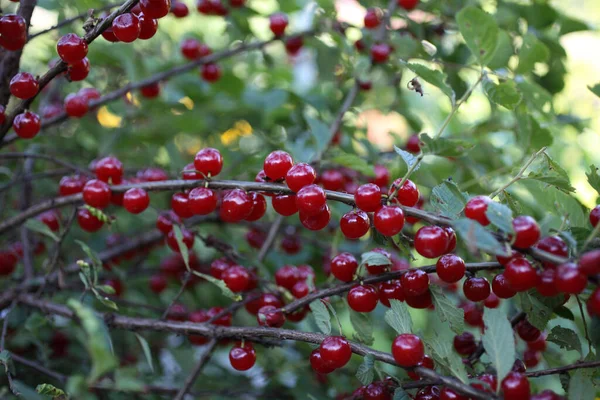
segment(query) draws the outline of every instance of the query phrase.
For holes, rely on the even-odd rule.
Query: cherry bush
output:
[[[587,400],[598,396],[600,328],[600,207],[587,208],[570,180],[575,172],[558,164],[566,136],[584,130],[587,122],[554,108],[568,72],[561,37],[591,28],[542,1],[374,0],[370,1],[294,0],[129,0],[119,3],[14,0],[4,3],[0,20],[0,202],[0,271],[2,398],[48,399],[225,398],[416,400],[486,399]],[[399,134],[373,135],[372,129],[387,113],[399,117]],[[582,158],[575,164],[594,191],[600,192],[598,169]],[[59,23],[42,30],[33,23],[57,13]],[[363,123],[367,110],[381,116],[367,127]],[[588,88],[600,97],[600,84]]]

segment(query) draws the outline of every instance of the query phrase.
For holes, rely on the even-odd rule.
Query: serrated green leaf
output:
[[[456,19],[460,31],[469,49],[481,65],[487,65],[493,58],[497,46],[499,30],[498,26],[493,16],[475,7],[470,6],[464,8],[457,14]]]
[[[519,74],[529,73],[533,70],[535,63],[547,61],[550,55],[550,51],[546,45],[538,39],[535,35],[529,33],[524,36],[522,47],[519,52],[519,63],[516,72]]]
[[[600,83],[599,83],[592,86],[588,86],[588,89],[597,96],[600,97]]]
[[[210,275],[205,274],[191,269],[191,273],[204,279],[210,282],[216,286],[221,290],[222,294],[231,299],[235,301],[239,301],[243,300],[241,296],[232,292],[226,285],[224,281],[217,279]]]
[[[550,297],[543,297],[534,290],[518,293],[514,298],[520,306],[520,309],[528,315],[528,321],[538,329],[543,330],[546,328],[548,322],[551,318],[553,313],[553,309],[561,305],[563,301],[562,296]]]
[[[427,66],[422,64],[412,63],[406,63],[405,66],[424,80],[434,86],[440,89],[450,100],[453,105],[455,101],[455,94],[452,88],[446,83],[447,75],[443,72],[439,70],[432,69]]]
[[[394,392],[393,399],[391,400],[410,400],[411,398],[410,396],[404,389],[400,388],[396,388]]]
[[[349,310],[350,319],[352,326],[356,333],[355,339],[362,343],[367,345],[371,345],[374,343],[373,330],[373,325],[370,318],[369,314],[363,313],[359,313],[352,310]]]
[[[518,129],[517,132],[518,133],[517,138],[519,145],[525,150],[536,148],[540,148],[546,146],[550,146],[553,142],[553,138],[551,132],[547,129],[542,127],[533,115],[530,113],[527,105],[521,104],[516,110],[515,115]]]
[[[514,110],[522,100],[522,96],[517,87],[515,81],[508,81],[497,84],[489,79],[487,79],[482,83],[489,100],[510,110]]]
[[[450,327],[455,333],[460,334],[464,332],[464,310],[456,306],[447,295],[445,295],[440,287],[436,285],[431,285],[430,290],[435,309],[436,314],[439,318],[441,320],[449,323]]]
[[[409,169],[415,164],[419,161],[418,160],[416,156],[394,145],[394,149],[397,154],[401,156],[403,160],[406,164]],[[420,167],[420,165],[417,165],[413,171],[417,171]]]
[[[444,157],[459,157],[464,155],[476,145],[471,141],[459,139],[450,139],[441,137],[434,139],[426,134],[421,134],[420,138],[423,143],[422,150],[424,154],[441,156]]]
[[[54,397],[60,396],[64,396],[65,392],[61,389],[57,388],[54,386],[50,384],[39,384],[36,388],[36,392],[43,395],[48,395]]]
[[[575,371],[571,376],[569,383],[568,400],[587,400],[594,399],[596,392],[592,381],[589,375],[585,371],[580,369]]]
[[[357,171],[366,176],[370,176],[371,177],[375,175],[374,168],[364,159],[355,154],[346,153],[340,150],[336,150],[329,159],[334,163],[346,167],[351,168]]]
[[[183,234],[180,227],[178,225],[174,224],[173,225],[173,230],[179,250],[186,267],[187,270],[190,271],[189,260],[189,252],[187,247],[183,240]]]
[[[154,373],[153,361],[149,344],[145,338],[139,334],[135,333],[135,335],[141,347],[147,362],[152,372],[153,371]]]
[[[359,381],[364,385],[369,385],[373,381],[374,375],[374,366],[375,360],[373,356],[369,354],[364,357],[362,362],[357,371],[356,376]]]
[[[450,180],[446,180],[432,189],[430,200],[435,212],[452,219],[456,219],[462,212],[468,199],[467,195],[461,191],[454,181]]]
[[[331,317],[329,312],[322,300],[318,299],[312,302],[311,302],[309,306],[311,310],[317,326],[323,334],[329,335],[332,329],[331,324]]]
[[[39,220],[34,218],[27,220],[25,224],[26,228],[32,231],[37,232],[46,236],[47,236],[56,242],[60,241],[59,240],[55,233],[50,230],[48,226]]]
[[[398,334],[408,333],[412,333],[413,325],[412,318],[405,303],[392,299],[390,302],[390,309],[386,311],[384,319]]]
[[[361,255],[361,265],[382,266],[391,265],[392,263],[390,259],[384,255],[378,252],[370,251],[372,252],[366,252]]]
[[[485,213],[491,224],[495,226],[504,232],[509,233],[513,233],[514,229],[512,223],[513,216],[512,212],[510,208],[500,203],[493,201],[489,203]]]
[[[485,350],[489,358],[496,370],[498,381],[502,381],[506,375],[510,372],[516,358],[515,342],[512,327],[503,310],[486,308],[484,312],[483,320],[486,328],[482,338],[482,342]]]
[[[316,148],[315,154],[321,154],[328,146],[332,139],[332,135],[327,125],[321,121],[310,117],[306,117],[306,120],[309,126],[311,134],[312,134],[315,140],[315,144]]]
[[[426,342],[431,351],[431,355],[435,362],[436,368],[441,368],[445,375],[451,375],[460,380],[464,383],[468,383],[468,377],[462,358],[452,349],[451,341],[437,335]]]
[[[568,350],[573,350],[577,351],[582,354],[581,342],[577,333],[570,329],[558,326],[554,326],[548,335],[546,340],[554,343],[558,345],[562,348]]]
[[[599,195],[600,193],[600,176],[598,173],[598,169],[595,165],[591,165],[590,168],[590,172],[586,174],[588,181],[588,182],[594,189]]]
[[[493,255],[507,256],[511,253],[507,249],[506,245],[499,242],[494,235],[475,221],[468,219],[461,219],[454,221],[452,225],[457,233],[471,250],[478,249]]]

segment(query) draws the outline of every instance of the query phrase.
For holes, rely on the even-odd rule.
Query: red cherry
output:
[[[79,62],[85,58],[88,52],[88,44],[84,39],[73,33],[70,33],[65,35],[60,38],[57,44],[57,51],[59,56],[65,63],[69,64],[73,64]]]
[[[533,350],[525,350],[523,357],[523,360],[527,368],[532,368],[536,367],[539,363],[541,359],[541,353]]]
[[[414,297],[422,295],[429,290],[429,278],[427,273],[422,270],[418,269],[412,269],[403,274],[400,279],[403,289],[405,296],[410,297]]]
[[[326,170],[321,174],[320,178],[320,182],[326,190],[338,191],[343,189],[345,183],[345,179],[342,173],[338,170]]]
[[[484,301],[484,305],[486,308],[490,308],[494,309],[498,307],[500,303],[500,299],[499,298],[496,294],[492,293],[490,293],[490,294]]]
[[[270,25],[270,29],[275,36],[281,36],[283,35],[288,24],[288,18],[285,14],[281,13],[276,13],[269,16]]]
[[[290,216],[298,212],[298,208],[296,204],[296,195],[281,195],[272,197],[272,205],[275,211],[279,214],[285,216]]]
[[[288,254],[297,254],[302,248],[302,243],[299,237],[295,235],[286,235],[282,240],[280,246],[283,251]]]
[[[334,371],[335,367],[331,366],[328,362],[324,361],[322,357],[319,348],[312,351],[309,359],[312,369],[316,372],[322,374],[328,374]]]
[[[189,198],[187,194],[183,193],[174,193],[171,199],[171,207],[175,214],[181,218],[188,218],[194,215],[194,213],[190,204]]]
[[[211,54],[212,52],[209,47],[201,43],[197,40],[193,38],[187,38],[182,41],[180,45],[180,51],[184,57],[190,60],[195,60]]]
[[[285,265],[276,271],[275,280],[276,284],[289,290],[296,284],[299,278],[297,268],[289,265]]]
[[[151,167],[152,168],[147,168],[139,170],[136,174],[136,177],[142,182],[155,182],[168,180],[169,178],[167,174],[163,169],[159,168],[155,168]]]
[[[397,336],[393,342],[391,350],[396,363],[402,367],[408,368],[416,366],[424,357],[424,346],[420,338],[413,334],[402,334]]]
[[[215,82],[219,80],[222,74],[221,69],[218,64],[211,63],[207,63],[202,65],[201,70],[201,75],[204,80],[210,83]]]
[[[293,159],[288,153],[283,151],[278,150],[270,153],[266,158],[264,162],[263,169],[266,175],[273,181],[277,181],[284,178],[293,165]]]
[[[540,295],[547,297],[552,297],[558,295],[559,291],[556,285],[556,270],[552,269],[545,269],[539,276],[538,281],[536,285],[536,289]]]
[[[97,89],[88,87],[89,88],[83,88],[78,91],[78,95],[85,97],[88,101],[92,101],[97,100],[101,98],[101,94],[100,93]]]
[[[525,249],[530,247],[534,245],[539,239],[541,234],[540,229],[536,222],[532,217],[528,216],[519,216],[513,219],[513,228],[515,232],[515,236],[513,240],[513,244],[515,248]]]
[[[424,226],[417,231],[414,240],[414,246],[416,251],[421,255],[427,258],[436,258],[444,254],[448,245],[449,238],[446,232],[440,226]]]
[[[455,250],[457,242],[456,234],[454,230],[450,227],[448,226],[443,227],[443,228],[447,235],[449,239],[448,245],[446,249],[445,254],[451,253]]]
[[[158,30],[158,21],[155,19],[145,15],[144,13],[138,13],[138,17],[140,25],[140,32],[138,38],[142,40],[147,40],[151,38],[155,35]]]
[[[354,256],[349,253],[342,253],[334,257],[331,261],[331,273],[338,279],[344,282],[348,282],[352,281],[355,273],[358,268],[358,264]]]
[[[475,352],[477,348],[477,345],[475,341],[475,337],[469,332],[465,332],[455,336],[453,340],[454,349],[461,355],[465,356],[469,356]]]
[[[372,83],[371,81],[367,81],[357,80],[359,87],[362,91],[368,91],[372,89]]]
[[[371,178],[370,182],[375,184],[380,187],[384,187],[388,185],[389,183],[390,178],[390,174],[388,168],[382,165],[379,165],[379,164],[374,166],[375,177]]]
[[[88,59],[85,56],[83,59],[68,66],[67,74],[68,72],[68,78],[72,81],[81,81],[85,79],[88,75],[90,70],[90,64]]]
[[[516,330],[519,336],[522,339],[527,342],[532,342],[538,339],[541,335],[541,331],[526,320],[521,320],[516,326]]]
[[[102,32],[102,35],[104,39],[110,42],[119,42],[119,39],[115,36],[113,31],[112,26],[110,26]]]
[[[364,24],[365,28],[370,29],[374,29],[378,27],[381,22],[381,20],[380,15],[377,9],[373,8],[368,8],[366,14],[364,18]]]
[[[382,304],[387,307],[391,306],[390,300],[395,299],[393,300],[404,301],[405,299],[404,291],[400,280],[391,280],[393,281],[384,282],[379,285],[379,299]]]
[[[248,217],[252,213],[253,201],[246,191],[239,189],[234,189],[227,193],[223,199],[219,210],[221,219],[226,222],[238,222]]]
[[[181,220],[178,215],[171,210],[161,213],[157,219],[156,226],[164,235],[168,234],[172,229],[174,223],[178,225],[181,224]]]
[[[399,189],[397,193],[397,200],[403,205],[409,207],[414,207],[418,203],[420,196],[419,190],[415,184],[410,180],[406,180],[403,184]],[[393,184],[393,188],[398,187],[402,179],[397,179]],[[392,191],[390,188],[390,195]]]
[[[376,43],[371,48],[371,58],[374,63],[383,63],[387,62],[392,51],[392,49],[390,45],[386,43]]]
[[[494,277],[492,284],[492,289],[495,295],[503,299],[507,299],[512,297],[517,293],[511,286],[509,282],[506,278],[504,274],[499,274]]]
[[[468,302],[461,305],[464,311],[464,319],[467,324],[474,327],[483,327],[483,311],[474,303]]]
[[[559,266],[556,270],[555,283],[556,287],[560,292],[570,294],[581,294],[587,285],[587,276],[581,273],[576,264],[572,263],[567,263]]]
[[[329,336],[320,344],[319,351],[324,362],[335,368],[333,369],[341,368],[347,364],[351,357],[352,353],[350,345],[346,339],[340,336]]]
[[[467,203],[464,210],[465,216],[470,219],[474,220],[480,223],[482,226],[486,226],[491,223],[486,215],[488,205],[491,201],[490,197],[484,196],[477,196],[470,199]]]
[[[406,144],[406,150],[411,153],[416,154],[420,153],[421,152],[419,135],[417,134],[413,134],[415,135],[410,136]]]
[[[75,175],[73,176],[66,176],[62,178],[59,184],[59,192],[60,196],[66,196],[79,193],[82,191],[85,184],[87,180],[84,176]]]
[[[505,268],[504,275],[510,286],[514,290],[518,292],[525,291],[535,287],[539,279],[536,271],[526,259],[522,258],[516,258],[508,263]]]
[[[221,258],[213,260],[210,266],[210,274],[217,279],[222,279],[222,275],[224,271],[233,266],[226,258]]]
[[[285,317],[282,311],[276,307],[272,305],[265,305],[260,308],[257,313],[257,320],[259,325],[268,327],[279,328],[284,325],[285,321]]]
[[[538,338],[532,341],[527,341],[527,346],[529,349],[542,352],[546,350],[547,346],[546,340],[546,336],[545,334],[541,334]]]
[[[153,98],[157,97],[160,93],[160,86],[158,82],[156,82],[141,87],[140,90],[141,95],[146,98]]]
[[[43,213],[38,216],[38,219],[47,226],[50,230],[55,232],[59,230],[60,227],[59,218],[58,212],[54,210],[50,210]]]
[[[123,174],[123,165],[117,158],[108,156],[101,159],[95,164],[95,168],[93,168],[98,179],[102,181],[108,183],[111,179],[113,184],[118,184],[121,182]]]
[[[365,265],[369,273],[373,275],[381,274],[385,272],[389,269],[389,263],[381,264],[382,265],[376,264],[370,264],[368,263]],[[392,256],[391,255],[387,250],[380,248],[376,248],[372,251],[381,254],[391,261]]]
[[[179,18],[183,18],[189,15],[189,10],[186,4],[180,1],[173,1],[171,9],[171,11],[175,17]]]
[[[39,89],[39,84],[33,75],[27,72],[20,72],[13,76],[10,82],[9,88],[11,94],[20,99],[28,99],[34,97],[38,93]]]
[[[370,222],[368,216],[364,211],[359,210],[355,210],[347,213],[343,215],[340,221],[340,228],[345,237],[349,239],[357,239],[365,235],[369,230],[370,226]]]
[[[152,292],[156,294],[159,294],[163,292],[166,288],[168,284],[167,280],[165,276],[160,274],[156,274],[158,275],[152,275],[150,278],[149,282],[149,286]]]
[[[291,56],[293,56],[297,54],[300,50],[303,47],[304,43],[302,36],[296,36],[286,39],[284,44],[285,46],[286,52]]]
[[[254,349],[250,343],[247,341],[243,347],[239,346],[235,346],[230,350],[229,357],[230,363],[233,368],[239,371],[244,371],[248,370],[253,367],[256,361],[256,354]]]
[[[397,5],[409,11],[413,9],[419,4],[419,0],[397,0]]]
[[[110,187],[106,183],[96,179],[92,179],[86,183],[83,189],[83,199],[85,203],[93,207],[98,208],[105,208],[110,202],[111,198],[111,194]]]
[[[159,19],[167,15],[170,10],[171,6],[171,0],[140,0],[139,4],[142,12],[147,16],[151,18]]]
[[[526,375],[519,373],[514,372],[510,372],[503,380],[501,385],[504,396],[504,398],[508,398],[518,400],[530,400],[530,385]]]
[[[223,166],[223,160],[222,156],[218,150],[213,148],[204,148],[197,153],[194,159],[194,163],[195,169],[201,173],[205,176],[214,176],[218,175],[221,171]]]
[[[12,274],[16,267],[18,260],[14,253],[12,251],[2,250],[0,252],[0,276],[6,276]]]
[[[355,286],[348,292],[347,297],[348,304],[351,309],[357,312],[369,312],[373,311],[376,307],[378,302],[378,293],[376,288],[372,285],[358,285],[360,286]]]
[[[296,298],[299,299],[304,297],[308,295],[310,291],[310,289],[306,282],[302,281],[300,281],[295,283],[291,290],[292,295]]]
[[[190,231],[184,228],[181,228],[183,243],[190,250],[193,246],[195,237]],[[167,244],[172,250],[176,252],[180,252],[179,243],[178,245],[177,239],[175,235],[174,230],[171,230],[167,235]]]
[[[305,186],[299,190],[296,196],[296,204],[300,213],[306,216],[314,216],[320,214],[326,205],[326,195],[323,189],[315,184]]]
[[[436,272],[439,278],[443,281],[447,283],[453,283],[457,282],[463,278],[466,271],[466,267],[464,261],[459,257],[453,254],[446,254],[439,259],[436,264]]]
[[[69,94],[65,99],[64,106],[65,112],[71,117],[80,118],[84,116],[88,111],[88,101],[85,97],[75,94]]]
[[[589,217],[590,222],[593,227],[596,227],[598,223],[600,220],[600,204],[593,209],[591,211]]]
[[[315,181],[316,177],[316,173],[312,166],[308,164],[304,163],[299,163],[290,168],[287,172],[285,179],[287,185],[292,191],[297,192],[304,187],[311,184]]]
[[[487,374],[483,374],[476,379],[484,384],[476,383],[472,383],[471,386],[481,391],[492,393],[496,391],[497,387],[497,380],[495,375]]]
[[[246,234],[245,236],[248,243],[252,248],[259,249],[261,248],[265,241],[267,236],[265,232],[259,229],[255,228],[251,228]]]
[[[105,223],[94,216],[86,209],[80,209],[77,214],[77,218],[79,226],[85,231],[90,232],[95,232],[99,230]]]
[[[132,42],[138,38],[141,30],[141,27],[139,19],[137,16],[131,13],[125,13],[115,18],[112,24],[112,30],[114,34],[118,40],[123,42],[128,43]]]
[[[378,232],[385,236],[393,236],[401,232],[404,225],[404,214],[401,208],[397,206],[383,206],[377,210],[374,215],[374,226]]]
[[[580,258],[578,264],[578,268],[581,273],[588,276],[600,274],[600,250],[595,250],[584,253]]]
[[[150,199],[146,191],[140,188],[131,188],[125,192],[123,199],[123,207],[128,211],[133,214],[138,214],[144,211],[149,205]]]
[[[372,212],[377,211],[381,206],[381,190],[379,186],[373,183],[369,183],[358,187],[354,196],[357,207],[364,211],[368,212]]]
[[[191,190],[188,194],[188,205],[192,213],[196,215],[206,215],[211,213],[216,209],[218,200],[217,196],[213,190],[206,188],[202,187],[198,187]]]
[[[586,304],[587,308],[588,311],[591,316],[595,316],[600,317],[600,288],[596,288],[596,289],[590,296]]]
[[[301,212],[299,214],[299,218],[302,225],[308,229],[315,231],[324,229],[329,223],[331,218],[331,212],[329,206],[325,204],[325,208],[318,214],[309,216]]]
[[[463,291],[466,298],[471,301],[476,302],[484,300],[490,295],[491,291],[489,283],[486,278],[480,277],[473,277],[466,280],[463,285]]]
[[[27,41],[27,27],[25,19],[22,16],[14,14],[6,14],[0,18],[0,45],[9,51],[16,51],[22,49]]]
[[[225,270],[222,274],[221,278],[232,292],[240,292],[245,291],[249,283],[250,279],[250,274],[248,270],[242,266],[238,265],[234,265]]]
[[[200,310],[189,313],[189,321],[195,323],[204,323],[208,321],[210,317],[205,310]],[[200,335],[189,335],[188,337],[191,343],[198,346],[208,343],[208,338]]]
[[[550,236],[541,239],[534,247],[538,249],[551,254],[555,255],[559,257],[568,257],[569,252],[568,245],[558,236]],[[547,269],[555,265],[549,262],[544,262],[544,265]]]
[[[253,203],[252,210],[249,216],[245,218],[247,221],[256,221],[260,219],[265,213],[267,208],[266,201],[263,195],[252,191],[249,195]]]

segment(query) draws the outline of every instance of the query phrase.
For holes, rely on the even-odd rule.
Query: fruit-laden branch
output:
[[[36,95],[19,103],[6,118],[5,122],[0,128],[0,139],[3,139],[12,125],[14,118],[25,110],[30,106],[37,96],[51,80],[67,69],[67,65],[64,61],[60,61],[46,72],[39,80],[39,90]],[[116,10],[96,25],[94,29],[90,30],[84,37],[84,39],[88,44],[92,42],[103,32],[112,25],[113,20],[118,16],[129,11],[131,9],[137,4],[139,0],[128,0]]]
[[[338,294],[343,293],[348,291],[357,285],[378,283],[400,278],[400,277],[409,270],[400,271],[396,271],[370,276],[363,278],[359,278],[353,281],[336,285],[310,293],[304,297],[296,300],[283,307],[282,310],[286,313],[292,313],[308,305],[315,300]],[[467,271],[474,272],[484,270],[492,270],[504,268],[502,265],[496,262],[484,262],[480,263],[469,263],[465,264]],[[411,268],[410,270],[419,269],[428,273],[434,273],[436,270],[436,264],[417,268]]]
[[[205,186],[214,189],[241,189],[252,192],[265,192],[287,194],[295,194],[286,185],[266,182],[252,182],[229,180],[214,180],[210,181],[198,180],[167,180],[169,181],[151,182],[111,186],[111,190],[118,193],[123,192],[135,187],[144,189],[148,191],[170,191],[190,189],[201,186]],[[56,198],[39,203],[0,223],[0,234],[4,233],[10,229],[23,223],[28,219],[38,215],[45,211],[83,202],[82,193],[74,195]],[[412,207],[400,206],[406,215],[418,218],[432,224],[447,226],[452,226],[453,221],[451,219]],[[528,252],[536,259],[562,265],[569,260],[532,248]],[[326,196],[329,200],[337,201],[355,207],[354,195],[346,193],[325,190]]]
[[[108,93],[96,100],[90,102],[89,108],[94,109],[100,106],[119,99],[129,92],[152,84],[157,83],[187,72],[199,66],[210,63],[214,63],[230,57],[250,51],[262,49],[270,44],[280,41],[282,38],[273,38],[265,41],[243,44],[237,47],[217,52],[182,65],[153,75],[145,79],[135,82],[131,82],[112,92]],[[51,127],[68,119],[69,117],[65,111],[47,120],[42,121],[41,130]],[[3,140],[0,147],[6,146],[19,138],[16,134],[11,134]],[[317,30],[310,30],[293,36],[311,36],[317,33]]]
[[[185,322],[176,322],[123,316],[116,314],[97,314],[110,327],[133,331],[145,330],[176,333],[187,335],[200,335],[214,339],[226,338],[251,341],[255,339],[269,338],[283,340],[299,341],[316,344],[320,344],[327,336],[319,333],[302,332],[286,329],[278,329],[259,327],[225,327],[216,325]],[[442,376],[427,368],[418,367],[413,370],[419,375],[428,379],[439,381],[460,393],[476,399],[488,400],[496,397],[480,391],[453,378]],[[71,319],[76,319],[74,312],[65,306],[47,301],[28,294],[22,294],[16,297],[19,303],[51,314],[58,315]],[[395,361],[391,354],[375,350],[361,344],[350,342],[351,348],[354,353],[361,356],[371,355],[377,360],[397,366]]]

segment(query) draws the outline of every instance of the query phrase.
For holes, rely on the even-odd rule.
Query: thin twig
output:
[[[23,152],[21,153],[14,152],[10,153],[4,153],[0,154],[0,159],[20,159],[24,158],[29,159],[39,159],[49,161],[55,164],[62,166],[66,168],[88,176],[93,176],[92,172],[85,168],[82,168],[76,165],[60,159],[56,157],[44,154],[40,154]]]
[[[185,381],[184,385],[174,398],[174,400],[182,400],[190,389],[194,383],[201,372],[204,366],[210,358],[218,342],[216,339],[212,339],[207,345],[204,352],[194,367],[192,371]]]
[[[165,320],[169,315],[170,310],[179,299],[183,293],[187,286],[192,276],[191,272],[186,272],[180,288],[179,290],[161,316],[160,320]]]
[[[502,192],[514,183],[523,178],[523,175],[529,166],[542,154],[546,151],[547,147],[543,147],[532,155],[522,167],[519,171],[516,176],[512,178],[509,182],[493,192],[489,196],[489,198],[492,199]]]
[[[257,258],[258,262],[262,262],[266,256],[269,250],[273,244],[283,221],[283,217],[280,215],[278,215],[273,223],[270,228],[267,237],[264,242],[259,251]]]
[[[589,352],[593,351],[592,350],[592,342],[589,335],[587,322],[586,319],[582,303],[579,297],[579,295],[575,295],[578,305],[578,306],[582,320],[582,324],[583,322],[585,336],[588,343]]]

